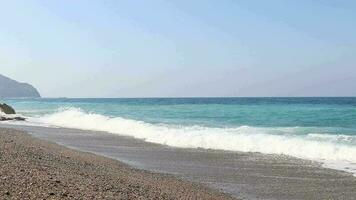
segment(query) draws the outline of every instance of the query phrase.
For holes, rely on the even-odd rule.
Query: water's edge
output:
[[[283,194],[270,188],[268,184],[264,183],[259,179],[276,184],[276,180],[282,179],[286,182],[278,187],[288,187],[303,187],[293,181],[285,181],[289,179],[294,180],[305,179],[307,185],[316,179],[321,177],[330,178],[340,177],[350,179],[351,175],[340,171],[320,168],[320,163],[311,161],[292,158],[287,156],[266,155],[257,153],[229,152],[216,150],[190,149],[186,149],[174,148],[146,142],[129,137],[119,136],[107,133],[70,129],[7,125],[1,124],[1,127],[7,127],[25,130],[36,137],[54,142],[72,148],[79,150],[93,153],[122,161],[134,167],[152,171],[173,174],[190,180],[207,184],[216,189],[220,189],[237,197],[243,196],[249,199],[259,199],[258,195],[270,195],[275,199],[283,199]],[[308,177],[311,172],[315,173],[312,177]],[[295,168],[292,172],[289,168]]]

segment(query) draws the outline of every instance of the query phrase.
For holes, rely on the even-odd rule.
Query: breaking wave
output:
[[[161,144],[175,147],[188,148],[199,148],[248,152],[258,152],[268,154],[282,154],[296,157],[306,159],[336,163],[334,162],[356,163],[356,136],[322,134],[320,133],[298,134],[303,127],[285,128],[262,128],[258,127],[242,126],[234,128],[216,128],[197,126],[179,126],[163,124],[154,124],[118,117],[110,117],[98,114],[88,113],[76,108],[71,108],[38,118],[32,118],[31,122],[42,123],[62,127],[98,131],[103,131],[120,135],[129,136],[149,142]]]

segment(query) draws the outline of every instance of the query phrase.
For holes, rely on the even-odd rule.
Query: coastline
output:
[[[0,128],[0,176],[2,181],[0,181],[0,199],[7,199],[112,199],[233,199],[232,197],[209,188],[201,184],[193,183],[179,179],[170,175],[154,173],[143,170],[135,169],[116,160],[88,153],[70,149],[66,147],[47,141],[36,138],[22,131],[4,128]]]
[[[147,142],[129,137],[102,132],[73,129],[44,127],[12,125],[1,124],[1,127],[26,131],[36,138],[56,143],[76,150],[93,153],[125,163],[134,168],[156,173],[170,174],[183,180],[205,185],[216,191],[221,191],[239,199],[315,199],[353,199],[356,195],[356,178],[350,173],[321,167],[321,163],[280,155],[272,155],[257,153],[229,152],[225,151],[200,149],[188,149],[176,148]]]

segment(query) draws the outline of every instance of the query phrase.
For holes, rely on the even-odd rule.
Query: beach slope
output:
[[[34,138],[24,132],[10,129],[0,128],[0,199],[233,199],[229,196],[218,192],[199,184],[183,181],[169,175],[160,174],[134,169],[118,161],[88,153],[72,150],[62,146],[42,140]]]

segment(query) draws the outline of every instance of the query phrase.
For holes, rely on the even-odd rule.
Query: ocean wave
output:
[[[332,138],[337,136],[327,135],[314,133],[303,135],[293,134],[293,132],[297,133],[303,127],[285,128],[265,128],[245,126],[234,128],[216,128],[197,126],[179,126],[160,124],[154,124],[118,117],[110,117],[93,113],[88,113],[76,108],[68,108],[55,113],[38,118],[31,119],[30,121],[48,124],[61,127],[98,131],[103,131],[120,135],[129,136],[149,142],[161,144],[175,147],[188,148],[198,148],[224,150],[247,152],[258,152],[268,154],[282,154],[305,159],[332,161],[339,161],[351,163],[356,163],[356,146],[338,143],[338,139]],[[271,134],[276,131],[279,134]]]
[[[324,133],[312,133],[308,134],[308,137],[315,140],[326,141],[330,142],[343,143],[347,144],[354,145],[356,144],[356,136],[354,135],[333,134]]]
[[[3,112],[0,110],[0,117],[7,117],[11,118],[20,117],[24,117],[24,115],[20,114],[16,113],[18,114],[7,114]]]

